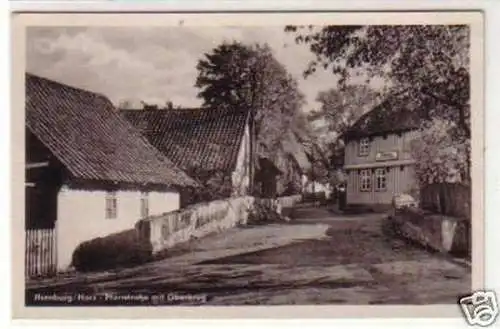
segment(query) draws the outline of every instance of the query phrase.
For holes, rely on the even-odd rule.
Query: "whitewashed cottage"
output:
[[[65,269],[71,265],[72,253],[82,241],[132,228],[137,221],[144,217],[178,209],[180,205],[180,193],[184,188],[197,186],[196,182],[158,151],[126,120],[117,113],[112,104],[105,96],[66,85],[30,74],[26,74],[26,224],[26,275],[42,275]]]

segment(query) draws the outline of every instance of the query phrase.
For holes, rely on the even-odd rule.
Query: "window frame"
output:
[[[106,192],[105,201],[105,218],[108,219],[117,219],[118,217],[118,203],[117,192],[115,191],[108,191]]]
[[[386,191],[387,189],[387,175],[388,171],[387,168],[376,168],[374,172],[374,185],[375,191]],[[383,182],[383,186],[381,186],[380,182]]]
[[[372,190],[373,185],[372,178],[372,174],[371,169],[361,169],[359,172],[359,191],[362,192],[371,192]]]
[[[360,138],[358,145],[358,156],[365,157],[369,155],[370,154],[371,142],[370,137]]]
[[[149,204],[149,192],[147,191],[141,191],[140,200],[140,214],[141,218],[145,218],[149,217],[149,213],[150,209]]]

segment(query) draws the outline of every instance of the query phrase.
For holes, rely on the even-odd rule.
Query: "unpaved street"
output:
[[[202,303],[218,305],[271,304],[405,304],[456,303],[457,297],[470,291],[471,276],[469,265],[443,255],[434,254],[385,235],[381,230],[385,215],[377,214],[350,216],[335,215],[327,210],[307,207],[295,210],[296,219],[288,223],[272,224],[237,228],[193,242],[173,252],[170,257],[144,266],[108,273],[86,275],[30,284],[27,292],[75,292],[152,293],[205,296]],[[200,304],[199,299],[185,300],[171,302],[182,304]]]

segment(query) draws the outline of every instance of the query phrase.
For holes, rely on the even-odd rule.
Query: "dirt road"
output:
[[[88,293],[126,294],[155,293],[160,294],[165,304],[201,304],[224,305],[287,304],[409,304],[456,303],[457,297],[470,292],[471,274],[468,265],[445,256],[431,253],[388,236],[382,232],[384,216],[379,214],[348,216],[335,215],[324,209],[305,207],[295,210],[296,219],[289,223],[265,225],[232,229],[224,233],[198,240],[179,250],[169,258],[132,269],[121,270],[114,273],[102,273],[48,281],[31,285],[27,291],[32,296],[37,293]]]

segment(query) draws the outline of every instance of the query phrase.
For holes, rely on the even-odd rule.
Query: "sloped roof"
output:
[[[311,167],[311,163],[306,153],[304,145],[300,143],[295,134],[290,131],[282,140],[281,142],[284,152],[293,157],[303,173],[308,172]]]
[[[230,172],[235,169],[242,138],[245,130],[249,111],[238,109],[198,109],[121,110],[124,117],[140,130],[147,139],[159,150],[166,155],[179,167],[189,172],[196,168],[202,169],[205,173],[217,170]]]
[[[113,105],[105,96],[66,85],[27,73],[25,82],[26,90],[26,126],[59,160],[67,169],[73,177],[86,180],[112,181],[135,184],[156,184],[175,187],[196,186],[196,182],[155,149],[135,128],[115,111]]]
[[[377,135],[417,129],[431,106],[435,106],[435,100],[423,93],[410,93],[406,91],[388,96],[383,102],[376,106],[370,111],[366,113],[344,134],[343,138],[353,138],[365,136]]]

